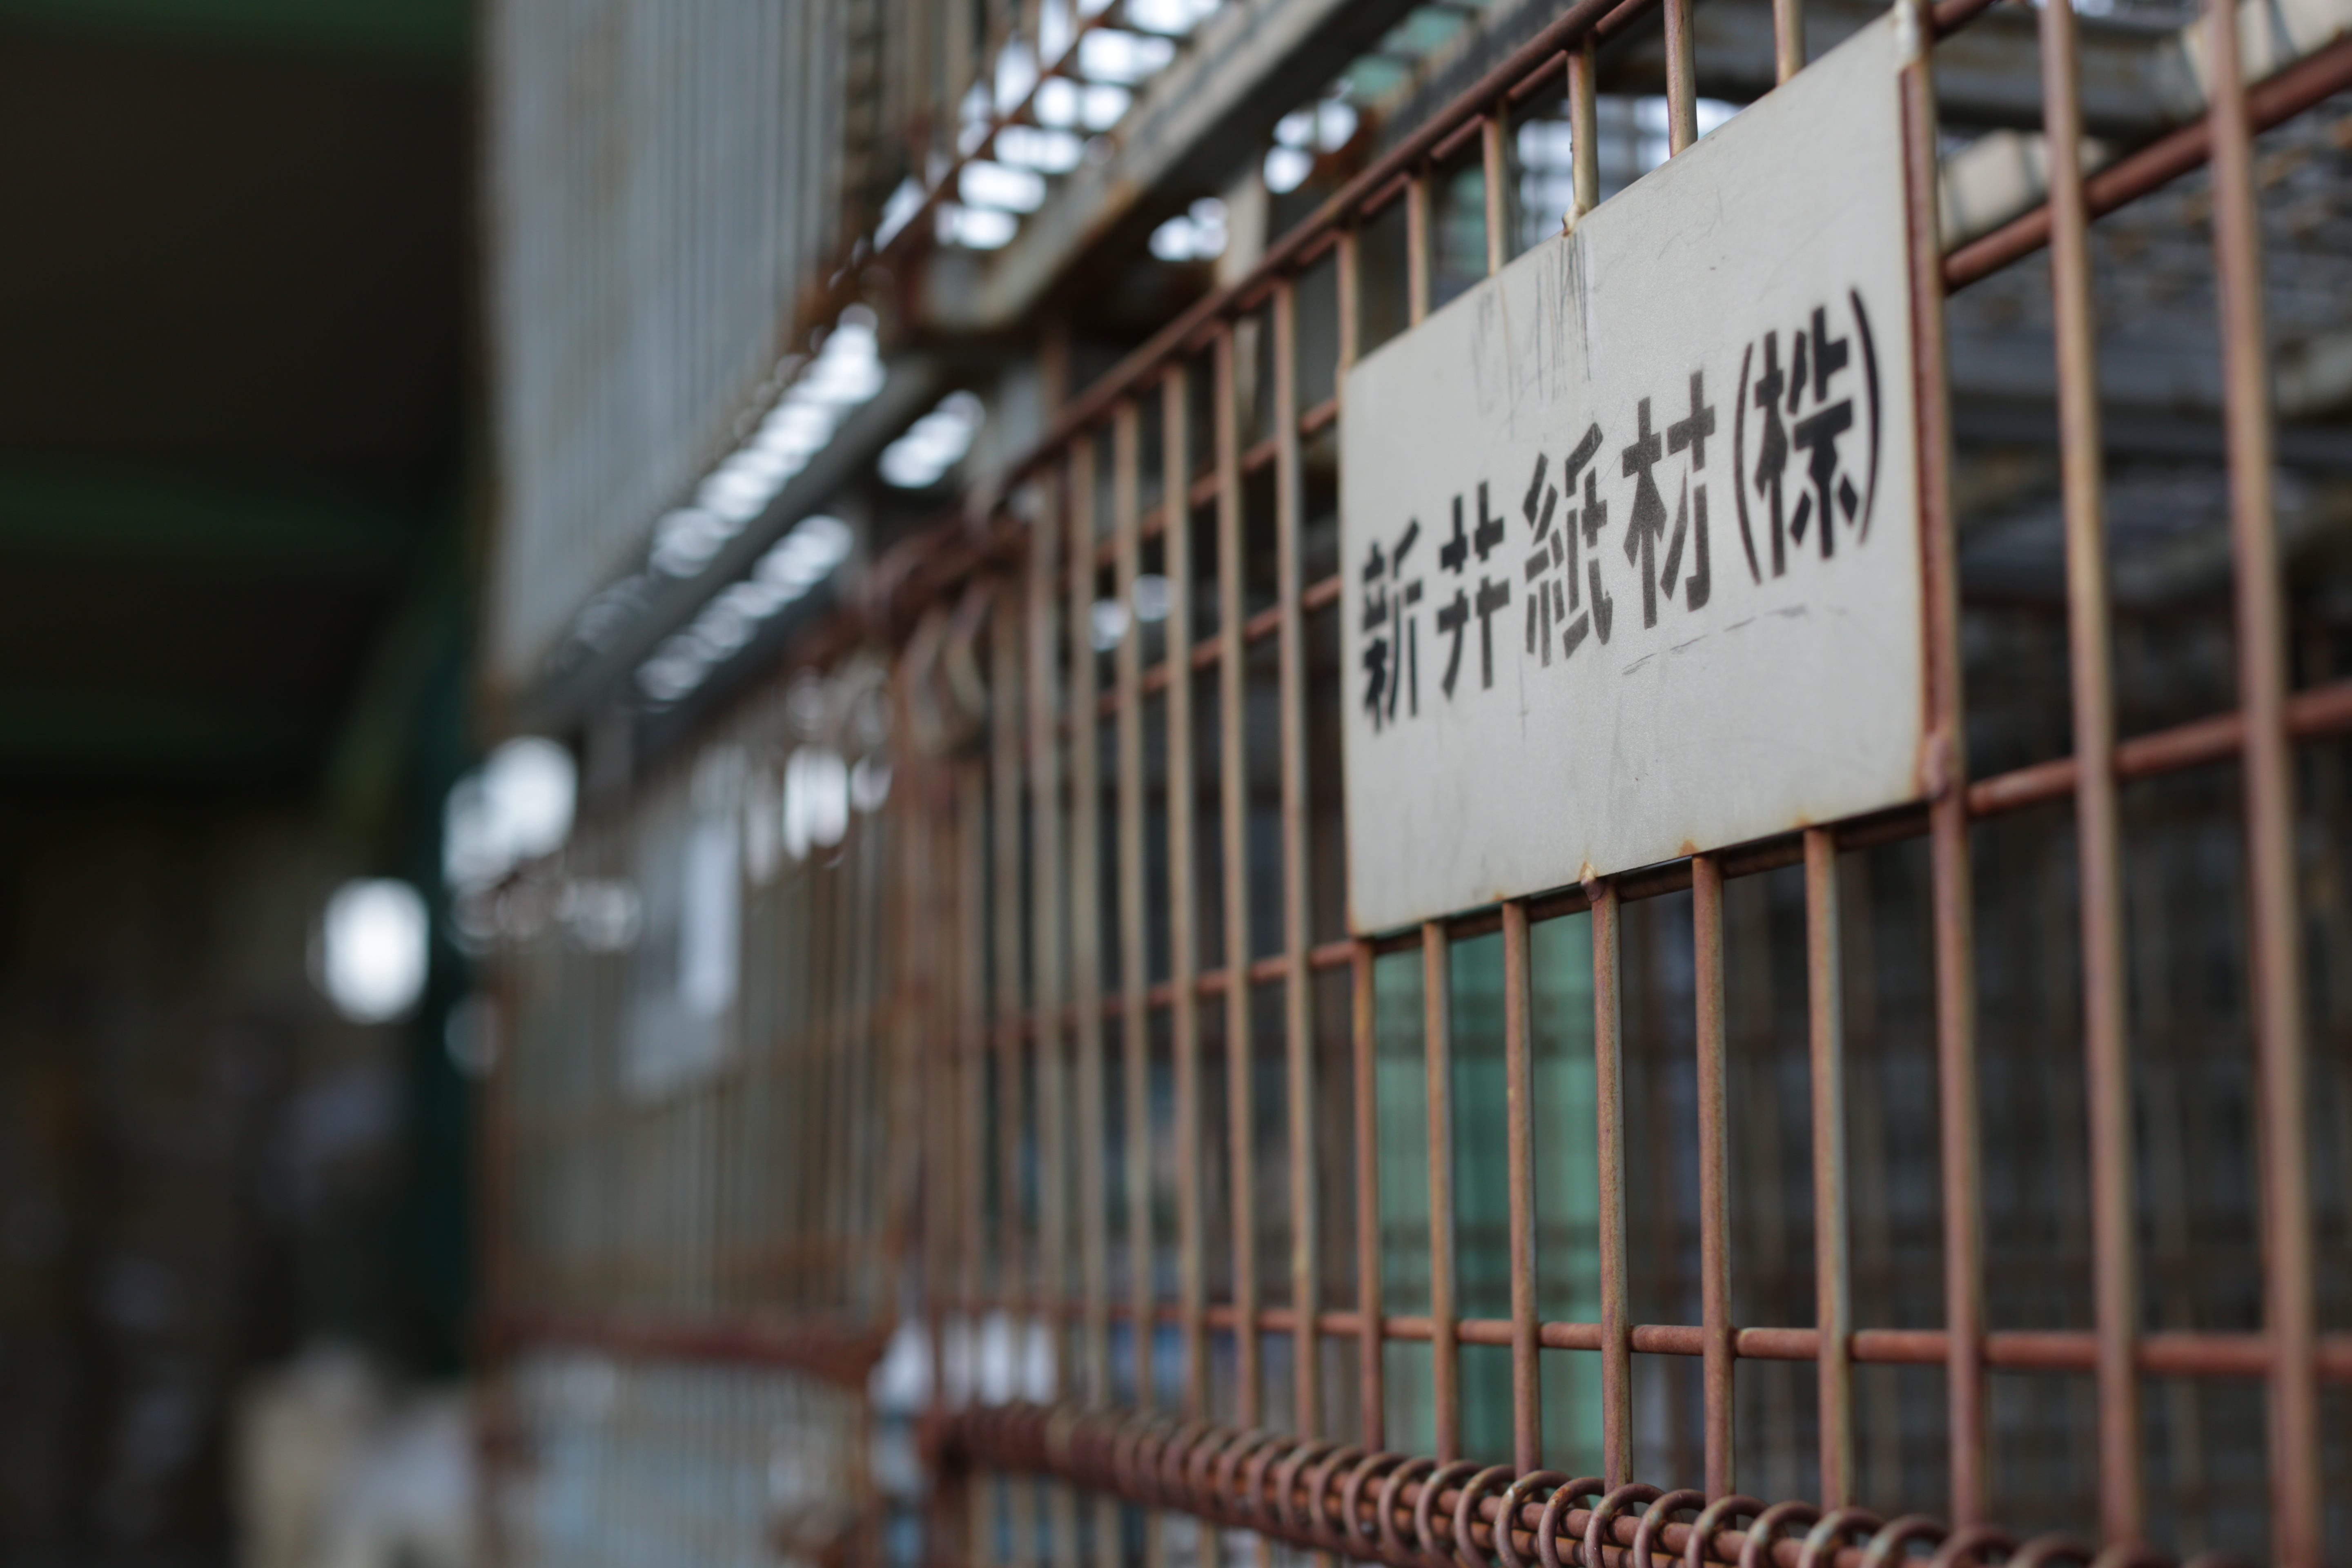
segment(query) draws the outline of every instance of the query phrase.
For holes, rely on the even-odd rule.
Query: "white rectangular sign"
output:
[[[1367,932],[1917,798],[1925,674],[1898,66],[1904,43],[1891,19],[1873,26],[1636,184],[1357,364],[1345,380],[1341,457],[1346,776],[1352,922]]]

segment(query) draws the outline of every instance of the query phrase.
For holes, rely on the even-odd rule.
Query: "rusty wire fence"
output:
[[[739,963],[705,1016],[644,1015],[645,959],[551,938],[508,966],[518,1031],[497,1087],[498,1319],[520,1355],[569,1345],[663,1364],[764,1363],[856,1385],[900,1324],[924,1403],[924,1550],[944,1562],[1174,1563],[1294,1548],[1407,1567],[1571,1563],[2161,1562],[2212,1551],[2306,1565],[2352,1552],[2352,939],[2346,777],[2352,563],[2280,527],[2324,480],[2280,459],[2264,314],[2292,172],[2347,139],[2325,105],[2352,77],[2352,42],[2242,69],[2236,7],[2208,6],[2204,115],[2085,173],[2072,9],[2040,9],[2047,201],[1952,250],[1938,242],[1936,48],[1987,6],[1907,7],[1904,96],[1932,733],[1920,804],[1383,932],[1349,929],[1338,736],[1358,680],[1340,662],[1336,442],[1345,368],[1432,310],[1441,287],[1432,198],[1475,172],[1491,272],[1513,251],[1514,125],[1559,114],[1594,149],[1596,53],[1615,36],[1664,28],[1671,152],[1695,138],[1688,0],[1577,0],[1531,42],[1054,418],[1048,439],[998,492],[882,562],[831,666],[740,717],[569,858],[584,883],[730,812],[750,823],[795,767],[864,771],[824,831],[696,873],[741,887]],[[2015,454],[1949,421],[1946,329],[2000,289],[2044,314],[2055,349],[2058,592],[2036,596],[1978,559],[1995,529],[1977,476]],[[2210,316],[2221,427],[2147,467],[2106,456],[2095,318],[2148,257],[2139,231],[2201,258],[2187,297]],[[2203,589],[2151,601],[2116,591],[2132,484],[2209,499],[2218,563]],[[1803,64],[1798,5],[1774,5],[1780,79]],[[647,889],[642,920],[693,920],[697,889]],[[1597,158],[1578,157],[1570,221],[1600,199]]]

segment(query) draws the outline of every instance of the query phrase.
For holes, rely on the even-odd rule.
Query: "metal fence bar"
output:
[[[1084,1396],[1093,1402],[1110,1402],[1107,1089],[1103,1032],[1105,1007],[1102,971],[1100,725],[1094,608],[1097,594],[1093,547],[1097,531],[1097,441],[1090,435],[1072,453],[1066,563],[1069,732],[1069,942],[1076,1052],[1076,1170],[1079,1210]]]
[[[1455,1277],[1450,940],[1443,922],[1430,921],[1421,927],[1423,981],[1423,1042],[1426,1125],[1426,1192],[1430,1279],[1428,1317],[1431,1351],[1433,1445],[1437,1460],[1445,1464],[1460,1458],[1460,1388]]]
[[[1191,450],[1189,375],[1180,361],[1163,379],[1163,566],[1169,592],[1166,719],[1168,756],[1167,844],[1170,872],[1171,1037],[1177,1199],[1179,1315],[1182,1342],[1182,1408],[1195,1420],[1209,1415],[1207,1349],[1203,1317],[1206,1284],[1202,1181],[1202,1102],[1199,1057],[1198,915],[1195,872],[1194,675],[1185,653],[1192,637],[1194,572],[1192,552],[1192,510],[1187,489]]]
[[[1512,1373],[1513,1463],[1523,1472],[1541,1467],[1543,1424],[1537,1282],[1536,1219],[1529,931],[1525,901],[1508,900],[1502,907],[1508,1238]]]
[[[1230,1182],[1236,1356],[1236,1422],[1247,1428],[1260,1420],[1262,1382],[1255,1226],[1256,1212],[1253,1068],[1255,1060],[1251,985],[1247,830],[1249,805],[1246,762],[1244,518],[1240,467],[1239,393],[1234,330],[1227,326],[1215,337],[1213,389],[1217,489],[1218,647],[1222,852]]]
[[[1666,84],[1668,145],[1669,156],[1681,153],[1697,139],[1694,52],[1691,30],[1691,0],[1662,0]]]
[[[1486,273],[1490,276],[1501,270],[1510,258],[1512,232],[1509,221],[1511,184],[1508,174],[1508,142],[1509,118],[1507,101],[1497,103],[1480,121]]]
[[[1853,1499],[1854,1454],[1851,1345],[1853,1321],[1850,1249],[1842,944],[1835,837],[1824,828],[1808,828],[1804,834],[1807,912],[1809,1054],[1811,1097],[1811,1125],[1820,1448],[1820,1494],[1824,1509],[1844,1508]]]
[[[2274,1554],[2288,1568],[2316,1564],[2324,1558],[2316,1342],[2316,1302],[2307,1121],[2303,950],[2294,851],[2294,762],[2286,726],[2286,626],[2273,500],[2273,444],[2259,219],[2248,105],[2240,62],[2239,6],[2222,0],[2206,5],[2214,239],[2235,571],[2237,664],[2244,732],[2243,764],[2250,903],[2248,949],[2258,1075],[2264,1319],[2276,1350],[2269,1386]]]
[[[1312,1432],[1323,1429],[1318,1319],[1322,1293],[1318,1246],[1320,1209],[1315,1140],[1316,1086],[1307,800],[1306,634],[1303,584],[1304,478],[1299,442],[1297,302],[1295,284],[1286,279],[1276,288],[1272,302],[1273,410],[1276,443],[1276,504],[1279,805],[1283,848],[1282,884],[1287,1131],[1290,1171],[1291,1299],[1297,1323],[1292,1336],[1295,1430]]]
[[[2139,1470],[2140,1400],[2135,1355],[2139,1304],[2123,914],[2119,789],[2114,769],[2115,703],[2091,257],[2080,157],[2082,137],[2075,18],[2071,6],[2043,7],[2040,23],[2052,236],[2051,257],[2065,528],[2074,754],[2078,763],[2075,800],[2085,1073],[2088,1100],[2095,1303],[2099,1342],[2099,1465],[2102,1530],[2109,1540],[2137,1541],[2145,1528]]]
[[[1150,1310],[1156,1299],[1151,1178],[1152,1138],[1145,844],[1144,753],[1141,668],[1143,623],[1137,612],[1137,582],[1140,574],[1140,408],[1132,399],[1121,404],[1115,416],[1115,533],[1117,548],[1116,597],[1128,616],[1116,652],[1115,676],[1120,701],[1117,714],[1119,969],[1126,1120],[1125,1142],[1129,1289],[1132,1325],[1135,1403],[1147,1408],[1157,1403]]]
[[[1772,0],[1772,8],[1776,79],[1779,83],[1786,83],[1794,78],[1805,66],[1804,18],[1801,0]]]
[[[1386,1432],[1385,1316],[1380,1210],[1375,952],[1370,942],[1351,943],[1352,1104],[1356,1184],[1357,1316],[1360,1416],[1358,1440],[1364,1449],[1377,1454],[1384,1447]]]
[[[1701,1297],[1705,1335],[1703,1381],[1705,1485],[1709,1496],[1728,1496],[1734,1489],[1735,1457],[1734,1348],[1730,1295],[1726,1104],[1727,1073],[1724,989],[1723,879],[1719,861],[1710,855],[1692,858],[1696,1134],[1698,1164]]]
[[[1359,1442],[1369,1453],[1381,1450],[1386,1434],[1385,1321],[1380,1205],[1376,1005],[1373,947],[1365,942],[1349,943],[1350,982],[1351,1105],[1355,1191],[1357,1352],[1360,1415]],[[1339,230],[1334,258],[1337,313],[1336,396],[1344,409],[1346,380],[1360,353],[1363,301],[1360,230],[1351,226]]]
[[[1588,884],[1592,944],[1593,1049],[1596,1125],[1598,1269],[1601,1313],[1602,1475],[1612,1489],[1632,1479],[1632,1329],[1627,1257],[1622,1035],[1622,917],[1619,890],[1612,880]]]
[[[1563,56],[1571,139],[1573,206],[1563,226],[1569,227],[1597,206],[1600,200],[1599,142],[1596,93],[1597,40],[1588,35]]]
[[[1430,175],[1424,169],[1415,169],[1410,176],[1404,195],[1407,239],[1406,307],[1409,325],[1418,325],[1426,318],[1432,303],[1434,237],[1432,233]]]
[[[1930,888],[1946,1342],[1947,1455],[1949,1518],[1961,1528],[1982,1522],[1985,1504],[1986,1404],[1980,1126],[1966,730],[1956,530],[1951,508],[1948,379],[1939,218],[1939,163],[1929,19],[1925,0],[1905,0],[1899,16],[1911,49],[1901,78],[1913,345],[1928,710],[1923,776],[1929,798]]]
[[[1056,598],[1067,471],[1058,464],[1034,487],[1034,517],[1029,563],[1029,779],[1031,809],[1032,1021],[1034,1041],[1039,1240],[1037,1280],[1057,1398],[1073,1392],[1067,1280],[1068,1217],[1066,1206],[1069,1185],[1066,1097],[1061,1024],[1067,986],[1063,910],[1064,864]],[[1076,1507],[1069,1489],[1056,1486],[1047,1492],[1049,1551],[1058,1568],[1076,1568]]]

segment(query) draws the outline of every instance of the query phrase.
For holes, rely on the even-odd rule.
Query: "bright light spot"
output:
[[[1098,82],[1084,89],[1083,120],[1089,130],[1106,131],[1115,126],[1131,101],[1131,96],[1123,87]]]
[[[794,751],[787,761],[782,804],[782,836],[785,850],[796,860],[805,860],[814,848],[838,846],[846,833],[850,802],[848,769],[839,754],[826,747],[803,747]]]
[[[1572,126],[1568,121],[1554,119],[1538,119],[1524,121],[1518,126],[1517,142],[1519,160],[1524,167],[1540,170],[1570,170],[1573,164]]]
[[[576,770],[570,752],[559,743],[539,737],[518,737],[501,745],[480,768],[464,777],[452,788],[444,810],[444,878],[460,889],[497,881],[520,862],[554,853],[568,837],[576,801]]]
[[[963,206],[943,203],[939,209],[939,237],[944,243],[982,250],[999,248],[1010,241],[1016,231],[1017,222],[1011,214],[1001,211]]]
[[[1065,173],[1077,166],[1084,148],[1080,139],[1071,132],[1016,124],[1006,126],[998,132],[993,147],[997,160],[1007,165],[1049,173]]]
[[[1075,21],[1068,0],[1047,0],[1038,10],[1036,33],[1039,58],[1049,61],[1059,60],[1067,50],[1074,36]]]
[[[1056,77],[1049,79],[1039,85],[1032,103],[1033,112],[1042,126],[1051,128],[1074,126],[1080,123],[1082,90],[1078,85],[1066,78]]]
[[[878,467],[884,480],[899,489],[920,489],[936,483],[966,454],[983,416],[982,402],[967,390],[951,393],[882,453]]]
[[[1145,623],[1155,624],[1166,620],[1171,605],[1171,587],[1167,578],[1155,573],[1137,576],[1133,591],[1134,611],[1138,619]]]
[[[1223,202],[1208,196],[1193,202],[1189,211],[1160,225],[1151,237],[1150,247],[1155,257],[1172,262],[1211,258],[1223,253],[1227,242],[1226,216]]]
[[[1149,32],[1178,35],[1189,33],[1204,18],[1215,11],[1217,0],[1128,0],[1127,16],[1133,25]]]
[[[427,919],[424,901],[415,888],[399,880],[375,879],[347,881],[330,898],[321,924],[318,969],[321,989],[342,1015],[354,1022],[371,1024],[393,1020],[410,1011],[423,992],[427,968]]]
[[[848,525],[833,517],[820,514],[805,519],[763,555],[752,570],[754,578],[796,595],[823,578],[846,555],[854,538]]]
[[[820,514],[805,518],[755,563],[747,577],[713,597],[688,628],[667,640],[636,673],[639,689],[656,702],[674,702],[695,689],[715,666],[751,642],[764,623],[819,583],[845,558],[855,539],[850,528],[837,518]]]
[[[925,193],[920,184],[911,176],[903,180],[886,203],[874,239],[875,248],[879,249],[887,246],[913,217],[923,203]]]
[[[734,1000],[740,966],[741,896],[739,844],[731,814],[698,821],[688,837],[680,910],[678,967],[679,997],[692,1016],[711,1019],[723,1014]]]
[[[690,576],[705,566],[719,549],[738,531],[740,525],[699,506],[688,506],[667,512],[656,525],[651,563],[663,574],[677,577]]]
[[[508,845],[518,858],[532,858],[553,853],[568,837],[576,803],[576,770],[570,751],[555,742],[538,737],[519,737],[504,742],[484,766],[485,788]]]
[[[1111,28],[1098,27],[1083,36],[1078,45],[1078,73],[1091,81],[1127,84],[1137,83],[1163,67],[1173,58],[1173,44],[1168,39]]]
[[[1035,59],[1025,42],[1015,37],[999,52],[995,74],[995,101],[1008,106],[1019,103],[1035,83],[1038,76]]]
[[[867,757],[859,760],[850,770],[848,780],[848,793],[851,805],[860,813],[869,815],[878,810],[887,802],[892,780],[891,767],[886,758]]]
[[[657,574],[688,578],[704,570],[722,547],[772,502],[782,488],[829,439],[848,410],[872,399],[885,381],[873,313],[861,305],[845,309],[820,349],[741,448],[727,457],[698,487],[694,503],[667,512],[656,525],[649,561]]]
[[[1318,106],[1316,124],[1316,141],[1319,149],[1327,153],[1337,152],[1353,137],[1359,121],[1358,112],[1352,105],[1342,100],[1328,100]]]
[[[1046,190],[1043,177],[1032,170],[1015,168],[995,162],[978,160],[966,163],[959,176],[958,190],[964,202],[972,205],[1022,213],[1034,211],[1043,203]]]
[[[985,139],[993,120],[993,107],[986,82],[975,82],[966,94],[961,105],[957,149],[960,153],[969,153],[977,149]],[[941,177],[941,171],[934,167],[928,175],[934,184]]]
[[[1313,156],[1307,152],[1297,148],[1276,146],[1267,151],[1264,164],[1265,178],[1269,190],[1276,194],[1286,194],[1302,184],[1313,168]]]
[[[733,468],[724,468],[704,479],[695,494],[697,505],[725,521],[730,536],[740,526],[759,514],[778,487],[762,482],[756,477]]]
[[[1728,121],[1739,112],[1740,105],[1702,97],[1695,101],[1694,107],[1698,136],[1704,136]],[[2087,5],[2078,4],[2077,9],[2088,11]]]
[[[1357,110],[1345,100],[1327,99],[1287,113],[1275,125],[1274,139],[1278,146],[1309,152],[1337,152],[1353,136],[1358,123]]]
[[[818,404],[787,395],[762,420],[752,439],[752,448],[782,455],[797,455],[804,458],[822,447],[831,434],[832,421],[828,411]]]
[[[1129,606],[1115,599],[1100,599],[1092,605],[1092,640],[1097,651],[1108,651],[1116,647],[1128,630],[1130,619]]]
[[[772,882],[782,865],[781,783],[772,768],[758,764],[751,770],[745,783],[743,799],[743,839],[746,870],[754,883],[763,886]]]

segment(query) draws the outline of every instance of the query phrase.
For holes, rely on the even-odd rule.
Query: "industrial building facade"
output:
[[[2338,0],[2194,5],[1710,0],[1394,3],[500,0],[489,17],[485,130],[498,490],[487,679],[504,723],[577,748],[584,811],[564,849],[462,896],[457,923],[489,963],[498,1020],[482,1143],[492,1537],[511,1563],[1200,1562],[1306,1552],[1410,1567],[1493,1563],[2344,1561],[2352,1539],[2352,12]],[[1766,442],[1790,441],[1789,551],[1857,551],[1873,517],[1912,553],[1916,721],[1897,799],[1625,864],[1507,867],[1441,908],[1373,896],[1350,868],[1448,874],[1349,826],[1381,777],[1352,724],[1475,775],[1407,721],[1507,660],[1635,659],[1644,623],[1781,566],[1783,498]],[[1402,472],[1458,460],[1446,410],[1365,405],[1374,356],[1509,304],[1511,279],[1634,213],[1665,254],[1739,195],[1707,149],[1765,146],[1771,103],[1800,145],[1874,147],[1890,183],[1831,195],[1890,237],[1892,303],[1826,306],[1728,372],[1672,379],[1588,449],[1564,426],[1539,462],[1412,521],[1432,576],[1408,645],[1405,552],[1360,551],[1367,450]],[[1801,790],[1840,765],[1797,733],[1769,765],[1700,729],[1608,789],[1663,794],[1710,823],[1776,770]],[[1841,491],[1824,414],[1840,371],[1874,466]],[[1689,579],[1660,440],[1699,486]],[[1542,778],[1517,780],[1528,843],[1562,832]],[[1802,96],[1870,50],[1880,88]]]

